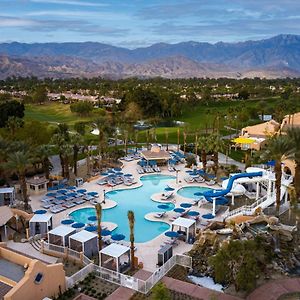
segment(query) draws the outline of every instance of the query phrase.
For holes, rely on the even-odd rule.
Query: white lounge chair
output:
[[[157,213],[153,216],[156,218],[163,218],[166,214],[165,210],[164,212],[160,213]]]

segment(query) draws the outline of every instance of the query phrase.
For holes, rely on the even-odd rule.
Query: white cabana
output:
[[[0,188],[0,206],[7,205],[12,205],[14,203],[15,199],[15,188],[13,187],[3,187],[5,188]]]
[[[29,221],[29,226],[30,236],[33,236],[37,234],[45,235],[46,234],[52,229],[53,225],[52,216],[54,215],[50,214],[34,214],[32,218]]]
[[[78,252],[83,252],[85,256],[89,257],[89,258],[98,253],[98,239],[97,234],[84,230],[82,230],[70,236],[69,237],[69,248]]]
[[[126,246],[121,245],[114,243],[113,243],[108,246],[102,249],[99,253],[99,263],[100,267],[104,267],[118,272],[121,272],[127,269],[130,265],[130,248]]]
[[[57,227],[48,232],[48,240],[49,244],[51,244],[65,247],[68,246],[69,238],[72,234],[76,233],[76,229],[72,227],[64,225],[61,225]]]
[[[182,231],[183,228],[186,234],[186,242],[188,242],[190,237],[195,237],[196,233],[196,222],[195,220],[181,217],[178,218],[172,222],[171,227],[171,231],[175,231],[175,227],[178,230]]]

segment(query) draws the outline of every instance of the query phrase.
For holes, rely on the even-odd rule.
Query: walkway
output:
[[[280,296],[285,294],[287,293],[300,292],[300,278],[288,278],[286,279],[281,279],[275,280],[261,286],[256,289],[250,294],[248,296],[246,299],[249,300],[266,299],[264,300],[277,300]]]
[[[222,164],[236,165],[237,167],[243,171],[244,169],[245,171],[245,164],[237,161],[227,156],[227,159],[225,154],[219,152],[219,163]]]

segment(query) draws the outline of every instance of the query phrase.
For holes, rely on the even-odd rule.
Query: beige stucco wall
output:
[[[284,164],[284,166],[288,167],[291,171],[292,175],[295,176],[295,162],[292,160],[284,160],[282,161]]]
[[[39,300],[48,297],[52,298],[58,295],[59,291],[64,292],[66,288],[65,272],[61,263],[56,264],[48,265],[40,261],[35,259],[31,259],[27,257],[5,248],[5,244],[1,242],[0,247],[0,256],[10,261],[23,266],[29,266],[23,278],[4,296],[4,300]],[[43,278],[39,284],[34,283],[37,273],[43,273]]]

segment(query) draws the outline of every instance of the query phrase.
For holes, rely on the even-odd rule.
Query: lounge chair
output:
[[[206,181],[205,180],[203,177],[199,176],[200,177],[196,177],[194,180],[198,183],[202,183]]]
[[[167,200],[171,198],[173,196],[174,192],[168,192],[164,194],[162,194],[161,199],[162,200],[166,201]]]
[[[91,195],[86,195],[81,199],[88,201],[90,201],[94,199],[95,197]]]
[[[74,203],[78,204],[76,205],[80,205],[86,202],[83,200],[75,200]]]
[[[103,185],[107,184],[108,180],[107,182],[107,179],[102,179],[96,182],[98,183],[96,184]]]
[[[67,202],[69,203],[64,203],[63,206],[67,208],[71,208],[75,206],[76,206],[76,204],[72,202]]]
[[[212,179],[209,181],[204,182],[209,186],[215,185],[216,183],[216,181]]]
[[[157,213],[153,216],[156,218],[163,218],[166,214],[165,210],[164,212],[160,213]]]
[[[188,183],[192,183],[196,180],[195,179],[191,177],[187,177],[183,179]]]
[[[48,209],[52,207],[53,206],[55,205],[51,203],[46,203],[41,206],[42,207],[46,209]]]
[[[168,171],[170,172],[174,172],[175,170],[173,166],[169,165],[168,166]]]

